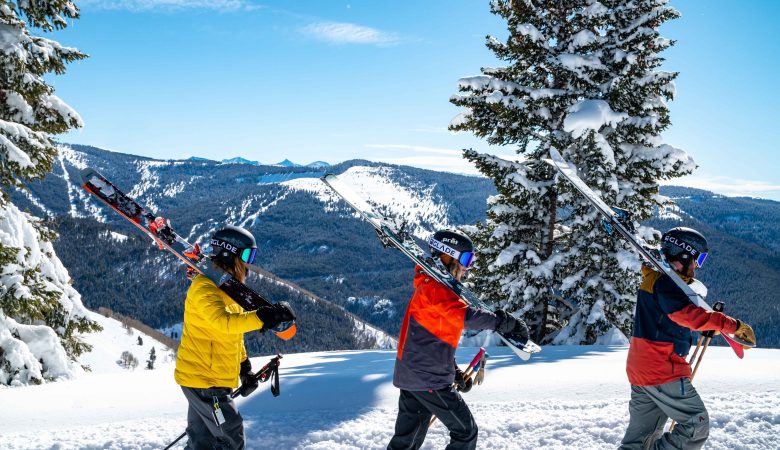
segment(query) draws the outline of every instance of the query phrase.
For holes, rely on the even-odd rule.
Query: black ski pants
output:
[[[475,450],[477,441],[478,428],[468,407],[459,393],[449,388],[444,390],[434,391],[400,391],[399,410],[395,426],[395,433],[388,446],[387,450],[417,450],[423,444],[432,416],[435,415],[448,429],[450,433],[450,441],[445,450]]]
[[[223,450],[243,450],[245,446],[245,441],[243,425],[243,420],[230,396],[231,388],[193,388],[181,386],[182,390],[189,404],[188,413],[188,424],[186,430],[188,441],[186,449],[199,450],[216,449]],[[214,415],[216,402],[223,416],[219,419],[222,423],[218,425]]]

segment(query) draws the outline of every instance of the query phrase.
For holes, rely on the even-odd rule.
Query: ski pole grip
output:
[[[481,361],[482,357],[486,351],[484,347],[480,347],[480,349],[473,359],[472,360],[469,365],[468,368],[473,368]]]

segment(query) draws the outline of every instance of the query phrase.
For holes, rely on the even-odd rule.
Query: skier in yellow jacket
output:
[[[186,295],[182,335],[176,362],[175,377],[189,403],[187,432],[188,442],[187,448],[208,448],[243,449],[245,445],[242,418],[230,396],[231,390],[239,386],[239,380],[249,383],[252,378],[251,364],[246,354],[243,337],[244,333],[255,330],[274,328],[278,324],[294,320],[295,316],[288,303],[283,302],[248,312],[244,310],[210,280],[203,276],[196,276]],[[252,263],[257,250],[256,242],[252,234],[243,228],[227,226],[213,234],[211,241],[213,263],[243,283],[247,273],[246,263]]]

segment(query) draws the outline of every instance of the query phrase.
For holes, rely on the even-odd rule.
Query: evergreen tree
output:
[[[20,211],[10,201],[8,193],[13,189],[23,189],[25,181],[42,178],[50,171],[57,152],[49,136],[83,125],[78,114],[53,94],[53,89],[43,78],[46,73],[63,74],[66,63],[86,57],[75,49],[64,47],[52,40],[30,34],[26,25],[48,32],[66,27],[68,18],[78,18],[78,10],[72,2],[63,0],[9,1],[1,0],[0,5],[0,64],[3,75],[0,81],[0,233],[0,383],[17,385],[72,375],[74,360],[90,347],[77,337],[77,333],[97,330],[99,325],[87,319],[79,295],[70,285],[70,278],[54,252],[50,241],[56,236],[37,219]]]
[[[490,201],[487,222],[481,226],[477,242],[486,249],[474,283],[487,285],[487,291],[529,316],[532,310],[544,315],[532,318],[537,338],[555,326],[544,311],[554,298],[550,285],[578,307],[553,340],[559,343],[585,343],[604,342],[630,333],[631,317],[638,278],[638,259],[622,242],[603,233],[597,213],[565,183],[554,184],[554,171],[542,162],[552,146],[577,165],[585,181],[604,197],[605,201],[633,212],[637,221],[649,217],[653,207],[667,201],[658,194],[658,180],[689,174],[695,166],[685,152],[661,143],[660,132],[669,125],[666,101],[672,98],[674,73],[657,70],[663,60],[657,54],[673,44],[657,34],[661,24],[679,15],[662,0],[622,1],[564,0],[494,0],[490,10],[506,20],[510,36],[504,41],[488,36],[486,45],[508,65],[504,67],[482,69],[483,75],[460,79],[460,92],[450,100],[465,109],[449,126],[453,131],[467,130],[495,145],[514,145],[524,161],[495,163],[497,158],[468,151],[464,155],[495,182],[500,195]],[[639,230],[650,240],[658,235],[653,229]],[[516,291],[528,292],[522,299],[512,295]]]
[[[498,195],[489,198],[485,223],[479,223],[474,238],[480,251],[472,271],[471,284],[484,300],[524,317],[532,331],[533,339],[542,342],[547,334],[556,330],[556,315],[550,310],[554,300],[554,294],[551,289],[556,261],[552,256],[552,232],[549,211],[552,180],[539,179],[533,168],[521,163],[512,162],[468,149],[463,155],[475,164],[480,171],[494,179]]]

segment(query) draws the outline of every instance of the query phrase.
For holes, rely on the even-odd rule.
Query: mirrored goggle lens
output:
[[[708,255],[708,253],[704,252],[706,253],[700,253],[696,261],[697,267],[701,268],[703,265]]]
[[[473,263],[474,259],[474,253],[472,252],[461,252],[461,253],[458,259],[459,263],[464,267],[467,268]]]
[[[253,263],[256,255],[257,248],[247,248],[242,251],[241,257],[242,261],[247,262],[245,263],[251,264]]]

